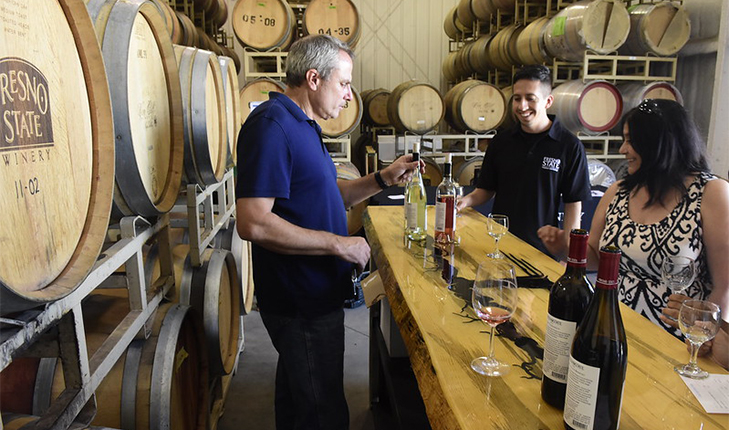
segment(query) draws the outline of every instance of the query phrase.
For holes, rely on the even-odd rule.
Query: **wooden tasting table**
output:
[[[487,218],[473,210],[467,210],[456,220],[461,242],[452,255],[434,254],[431,237],[425,247],[403,240],[403,208],[399,206],[369,206],[364,217],[364,225],[392,312],[406,346],[432,429],[454,430],[459,429],[563,429],[562,411],[547,405],[540,397],[542,361],[534,359],[513,341],[501,336],[494,337],[496,359],[514,366],[505,377],[485,377],[470,370],[472,358],[487,355],[489,326],[477,319],[470,305],[469,284],[474,279],[476,267],[494,247],[494,242],[486,232]],[[707,414],[672,367],[689,361],[686,345],[621,303],[621,312],[628,340],[628,368],[621,415],[620,430],[643,429],[729,429],[729,415]],[[543,348],[547,314],[548,290],[519,288],[519,303],[512,320],[519,334],[533,339]],[[564,267],[513,235],[508,235],[500,240],[500,250],[527,260],[539,268],[554,282],[563,272]],[[443,257],[457,269],[456,282],[450,288],[444,278]],[[699,365],[711,373],[728,373],[712,361],[699,358]],[[428,206],[429,236],[433,233],[434,207]],[[517,276],[525,275],[517,268]]]

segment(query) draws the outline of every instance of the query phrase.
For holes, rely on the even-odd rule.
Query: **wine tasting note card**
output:
[[[681,377],[694,395],[704,408],[707,413],[725,414],[729,414],[729,375],[723,374],[710,374],[708,378],[703,380],[696,380],[684,377]]]

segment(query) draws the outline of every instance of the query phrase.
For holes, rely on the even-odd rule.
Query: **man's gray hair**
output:
[[[286,83],[288,86],[295,87],[301,86],[306,80],[306,72],[311,69],[316,69],[323,80],[327,79],[338,64],[340,51],[344,51],[354,60],[354,53],[345,43],[329,35],[310,35],[298,40],[291,46],[286,59]]]

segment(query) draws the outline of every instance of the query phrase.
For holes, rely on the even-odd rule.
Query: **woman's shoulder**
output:
[[[716,203],[718,210],[722,205],[726,205],[728,211],[729,209],[729,182],[726,180],[714,175],[708,175],[703,194],[703,205]]]
[[[608,205],[610,205],[613,201],[619,192],[621,188],[622,179],[615,182],[608,187],[604,194],[601,198],[598,204],[600,208],[606,209]]]
[[[602,197],[608,200],[612,200],[619,191],[621,188],[623,182],[623,178],[611,184],[605,192],[604,196]]]

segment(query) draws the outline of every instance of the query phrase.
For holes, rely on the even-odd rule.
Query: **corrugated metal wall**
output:
[[[390,90],[402,82],[413,79],[423,80],[442,90],[441,64],[448,50],[448,39],[443,30],[444,15],[458,2],[454,0],[353,0],[359,11],[362,27],[362,36],[355,50],[357,55],[353,80],[356,87],[361,90],[377,88],[384,88]]]
[[[456,4],[458,0],[352,0],[360,15],[362,35],[355,49],[356,56],[353,83],[358,90],[381,88],[391,90],[400,83],[412,79],[424,80],[438,88],[444,90],[441,74],[441,65],[448,50],[448,39],[443,30],[443,23],[446,13]],[[243,59],[243,51],[239,42],[234,40],[235,50]],[[232,37],[233,33],[230,18],[225,26],[226,32]],[[235,4],[235,0],[228,0],[230,15]],[[245,78],[242,74],[238,76],[242,87],[245,83]]]

